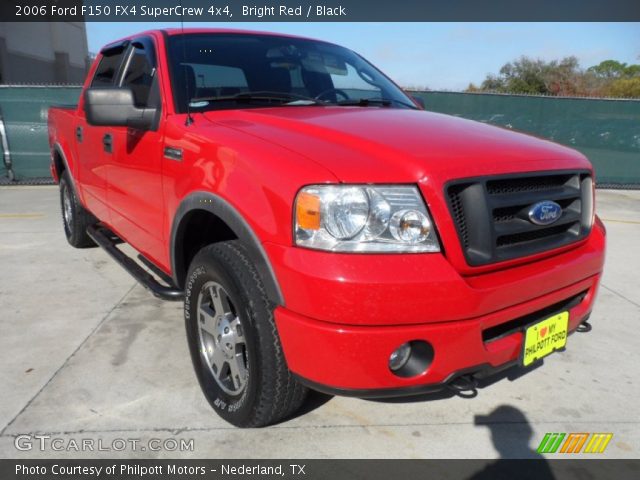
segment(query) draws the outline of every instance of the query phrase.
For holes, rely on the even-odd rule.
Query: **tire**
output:
[[[61,209],[64,232],[67,240],[70,245],[76,248],[82,248],[95,247],[96,245],[86,232],[87,227],[96,223],[97,219],[81,205],[75,192],[68,172],[64,171],[61,176],[59,184]]]
[[[287,367],[273,315],[274,306],[266,295],[262,282],[240,241],[227,241],[205,246],[194,258],[189,269],[185,291],[185,323],[190,351],[195,371],[204,395],[212,407],[224,420],[238,427],[260,427],[272,424],[284,419],[298,410],[306,397],[307,389],[296,381]]]

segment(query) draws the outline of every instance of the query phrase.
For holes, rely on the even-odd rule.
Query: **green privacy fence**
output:
[[[579,150],[589,158],[594,166],[598,184],[640,185],[640,100],[623,100],[512,95],[438,92],[411,92],[423,99],[428,110],[462,117],[529,133],[552,140]]]
[[[599,184],[640,185],[640,100],[623,100],[568,98],[512,95],[439,92],[411,92],[424,99],[427,110],[459,116],[530,133],[573,147],[587,155],[594,165]],[[47,141],[47,108],[53,104],[76,104],[80,91],[80,87],[60,87],[0,86],[0,110],[6,133],[6,139],[13,175],[18,181],[48,176],[49,152]],[[4,161],[0,161],[0,179],[9,175],[4,156],[5,148],[0,148]]]
[[[49,177],[49,151],[47,131],[47,115],[49,106],[56,104],[76,104],[80,93],[80,87],[58,86],[20,86],[16,87],[0,86],[0,113],[6,134],[5,143],[7,150],[0,148],[2,156],[0,163],[0,178],[13,177],[17,180],[21,180],[45,177]],[[0,134],[3,128],[0,124]]]

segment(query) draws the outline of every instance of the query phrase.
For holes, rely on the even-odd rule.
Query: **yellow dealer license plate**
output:
[[[525,367],[540,359],[565,346],[567,337],[569,314],[568,312],[562,312],[528,327],[525,332],[525,338],[523,347],[522,362]]]

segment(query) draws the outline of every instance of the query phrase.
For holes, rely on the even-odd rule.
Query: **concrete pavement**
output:
[[[608,256],[602,288],[592,317],[593,333],[571,335],[565,352],[550,356],[542,366],[516,378],[504,376],[470,400],[446,395],[397,401],[373,401],[312,395],[301,415],[273,427],[257,430],[238,430],[219,419],[209,407],[199,389],[189,359],[180,304],[157,301],[99,249],[75,250],[68,246],[62,232],[56,187],[0,187],[0,456],[6,458],[101,458],[124,457],[153,458],[467,458],[530,457],[546,432],[613,432],[614,436],[604,456],[608,458],[638,458],[640,451],[639,352],[640,280],[640,191],[598,191],[597,209],[608,228]],[[72,444],[90,440],[113,450],[77,452]],[[48,448],[42,452],[34,435],[43,435]],[[158,452],[150,448],[150,438],[163,447]],[[50,449],[53,437],[62,451]],[[186,449],[171,449],[183,439]],[[22,442],[23,451],[15,447],[16,437]],[[121,439],[128,446],[118,451]],[[135,451],[130,440],[138,440]]]

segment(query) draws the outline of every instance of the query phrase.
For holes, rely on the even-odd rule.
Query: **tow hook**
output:
[[[592,325],[587,321],[589,320],[585,320],[576,328],[576,332],[584,333],[589,332],[592,330]]]
[[[463,375],[454,379],[447,384],[447,388],[454,392],[458,396],[464,398],[472,398],[476,397],[478,393],[477,389],[478,385],[476,378],[470,375]]]

